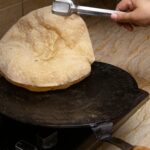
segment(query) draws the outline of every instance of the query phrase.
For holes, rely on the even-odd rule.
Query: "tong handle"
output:
[[[114,13],[116,13],[118,12],[114,10],[104,9],[90,7],[80,6],[76,6],[76,12],[77,14],[81,14],[95,16],[109,16]]]

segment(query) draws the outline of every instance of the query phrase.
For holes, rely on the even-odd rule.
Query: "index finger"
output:
[[[132,1],[130,0],[122,0],[121,3],[120,1],[116,7],[116,10],[126,11],[131,10],[133,10],[134,7]]]

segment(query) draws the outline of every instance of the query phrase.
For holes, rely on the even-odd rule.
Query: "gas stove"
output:
[[[92,135],[92,131],[88,128],[75,128],[55,129],[47,128],[36,126],[31,125],[18,122],[4,116],[0,116],[0,143],[0,150],[60,150],[62,149],[67,150],[71,150],[80,149],[80,146]]]

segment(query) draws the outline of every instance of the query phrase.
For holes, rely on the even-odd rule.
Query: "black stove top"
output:
[[[90,128],[82,128],[66,129],[56,129],[44,128],[42,127],[25,124],[12,120],[1,115],[0,120],[0,150],[63,150],[61,149],[68,150],[73,150],[78,149],[87,138],[91,136],[92,132]]]

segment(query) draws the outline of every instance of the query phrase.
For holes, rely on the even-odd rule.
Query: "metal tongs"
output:
[[[68,16],[74,13],[81,15],[80,14],[95,16],[111,16],[111,14],[118,12],[114,10],[104,9],[90,7],[80,6],[75,5],[73,1],[71,0],[55,0],[52,5],[52,12],[55,14],[66,16]]]

